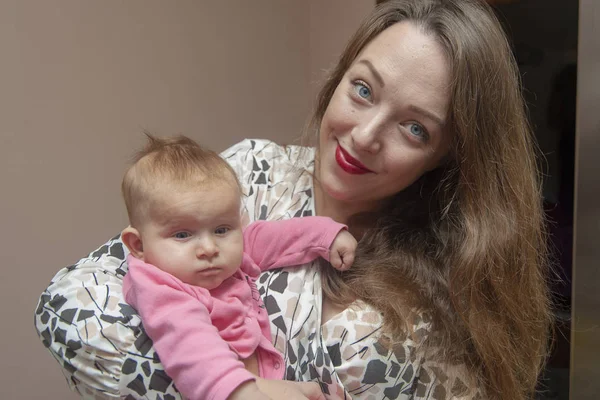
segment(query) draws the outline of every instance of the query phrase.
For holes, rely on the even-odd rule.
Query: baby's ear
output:
[[[122,231],[121,236],[123,242],[127,247],[132,255],[137,258],[143,260],[143,244],[138,230],[130,226],[129,226]]]

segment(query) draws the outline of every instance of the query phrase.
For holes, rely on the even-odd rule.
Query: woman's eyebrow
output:
[[[409,107],[412,111],[422,115],[427,118],[428,118],[442,127],[445,125],[445,120],[433,113],[427,110],[422,108],[415,105],[410,105]]]
[[[367,66],[371,72],[375,79],[381,87],[382,87],[386,86],[381,76],[370,61],[366,59],[362,59],[357,62],[361,63]]]

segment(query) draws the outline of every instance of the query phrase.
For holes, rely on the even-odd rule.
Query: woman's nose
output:
[[[367,116],[366,114],[361,121],[352,131],[351,136],[353,143],[354,149],[358,151],[362,151],[370,153],[377,153],[381,148],[382,131],[384,127],[384,122],[380,115]]]
[[[218,247],[215,241],[212,237],[204,237],[200,239],[200,240],[196,249],[197,258],[203,258],[210,259],[218,255]]]

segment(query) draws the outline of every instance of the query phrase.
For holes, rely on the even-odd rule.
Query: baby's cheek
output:
[[[243,236],[241,230],[236,236],[235,240],[232,241],[229,247],[230,256],[233,264],[239,267],[241,264],[243,257],[244,247]]]

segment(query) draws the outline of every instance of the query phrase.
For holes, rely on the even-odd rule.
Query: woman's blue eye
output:
[[[371,92],[369,88],[365,85],[359,82],[358,82],[354,84],[354,88],[357,94],[361,97],[365,99],[369,99],[371,96]]]
[[[191,236],[188,232],[178,232],[174,234],[174,237],[178,239],[185,239]]]
[[[413,135],[418,136],[422,136],[424,132],[422,127],[419,125],[415,124],[411,124],[410,131]]]
[[[428,137],[427,133],[424,128],[420,125],[415,123],[411,123],[409,127],[409,130],[411,134],[420,139],[424,140]]]
[[[229,232],[229,228],[225,227],[220,227],[215,230],[215,234],[219,235],[223,235]]]

